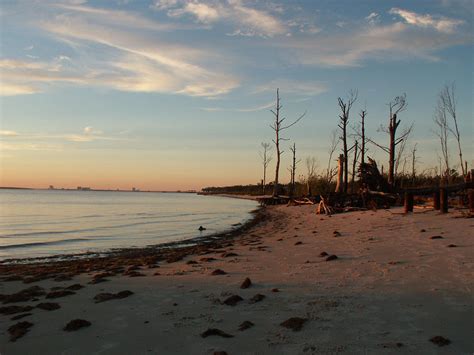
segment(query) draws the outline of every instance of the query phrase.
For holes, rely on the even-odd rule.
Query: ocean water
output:
[[[107,192],[91,191],[37,190],[5,190],[0,190],[0,259],[42,257],[64,254],[107,251],[114,248],[139,247],[189,239],[231,230],[251,218],[251,213],[258,205],[253,201],[213,196],[203,196],[185,193]],[[203,232],[197,231],[201,225],[207,229]]]

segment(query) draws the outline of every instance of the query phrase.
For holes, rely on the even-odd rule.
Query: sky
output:
[[[446,83],[455,83],[458,115],[465,159],[473,166],[473,72],[473,0],[378,1],[332,0],[110,0],[106,1],[64,0],[3,0],[0,9],[0,186],[63,187],[89,186],[96,188],[158,190],[197,189],[207,186],[257,183],[263,177],[259,151],[261,142],[271,142],[274,134],[270,128],[276,88],[280,88],[284,116],[289,122],[305,112],[305,118],[286,131],[281,172],[283,181],[289,180],[290,146],[294,141],[300,160],[297,175],[305,174],[304,159],[315,156],[322,171],[327,164],[331,133],[337,126],[339,112],[337,97],[346,97],[351,89],[358,89],[358,97],[350,116],[350,127],[357,125],[360,109],[367,109],[366,134],[383,145],[388,138],[378,128],[388,120],[387,102],[406,92],[408,108],[399,115],[403,127],[414,123],[414,131],[407,144],[407,152],[417,143],[417,167],[420,171],[438,166],[439,144],[434,131],[433,117],[438,93]],[[387,166],[387,154],[370,144],[368,155]],[[451,160],[456,163],[457,155],[455,142],[451,136]],[[273,175],[275,158],[269,166],[269,176]]]

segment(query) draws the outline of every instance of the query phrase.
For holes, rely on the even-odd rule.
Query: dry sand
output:
[[[233,245],[205,255],[191,255],[178,262],[159,262],[159,268],[137,270],[147,276],[138,277],[112,276],[105,283],[89,284],[93,274],[82,274],[63,282],[44,280],[26,285],[20,281],[1,282],[0,294],[9,294],[37,285],[47,290],[79,283],[85,287],[66,297],[45,300],[41,295],[38,300],[0,305],[35,305],[41,302],[57,302],[62,308],[50,311],[34,308],[26,318],[15,321],[9,319],[21,313],[0,316],[0,354],[212,354],[220,350],[232,354],[331,354],[336,353],[359,354],[472,354],[474,350],[473,336],[474,324],[473,302],[474,264],[474,219],[454,218],[459,212],[441,215],[433,211],[420,211],[404,216],[399,209],[345,213],[330,217],[315,215],[313,206],[288,207],[276,206],[267,208],[267,219],[233,239]],[[10,342],[7,328],[22,320],[33,323],[28,333],[14,342]],[[134,295],[95,304],[93,297],[102,292],[116,293],[125,290],[133,291]],[[86,319],[91,325],[72,332],[62,331],[63,327],[73,319]],[[279,325],[292,317],[307,319],[298,332]],[[200,335],[210,327],[234,336],[227,338],[215,335],[204,338]],[[450,344],[442,347],[430,342],[435,335],[450,339]],[[221,303],[233,294],[244,298],[234,306]],[[329,261],[319,255],[323,252],[337,256],[337,260]],[[247,289],[239,288],[247,276],[253,284]],[[255,325],[240,332],[239,327],[246,320]],[[264,299],[253,304],[250,300],[257,294],[265,295]],[[225,271],[224,275],[210,275],[216,268]],[[238,255],[221,257],[224,250]],[[217,259],[202,261],[204,257]],[[197,264],[187,264],[191,259]]]

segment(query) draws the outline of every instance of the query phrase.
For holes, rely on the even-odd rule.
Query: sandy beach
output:
[[[72,261],[34,266],[0,266],[1,277],[0,354],[225,354],[388,354],[395,353],[418,354],[473,354],[472,334],[474,327],[473,299],[474,267],[474,220],[461,217],[455,210],[445,216],[429,209],[416,209],[414,214],[404,215],[400,209],[355,212],[326,216],[315,215],[315,206],[272,206],[265,209],[259,219],[241,232],[207,244],[160,254],[152,251],[84,261]],[[13,342],[8,329],[19,323],[14,335],[28,331]],[[66,327],[75,318],[86,321],[73,323]]]

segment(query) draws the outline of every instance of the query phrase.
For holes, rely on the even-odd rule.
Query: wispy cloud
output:
[[[167,11],[168,16],[173,17],[181,17],[187,15],[191,16],[198,22],[206,24],[211,24],[219,22],[228,23],[232,25],[235,29],[229,34],[234,35],[270,37],[287,33],[288,28],[284,21],[283,21],[270,12],[276,8],[263,9],[250,6],[247,2],[240,0],[229,0],[225,1],[209,0],[156,0],[153,6],[156,10]]]
[[[306,97],[310,97],[319,95],[327,91],[328,87],[326,83],[317,81],[292,80],[286,79],[277,79],[256,87],[253,92],[255,93],[270,92],[274,92],[279,87],[281,92],[286,94]]]
[[[2,95],[14,95],[41,92],[45,83],[59,82],[77,85],[102,86],[117,90],[143,92],[177,93],[194,96],[215,96],[227,93],[239,85],[239,79],[221,69],[222,56],[209,50],[202,50],[157,39],[156,32],[168,30],[171,25],[162,25],[138,15],[114,10],[99,9],[84,6],[56,5],[60,12],[45,17],[34,24],[57,40],[70,44],[78,54],[79,60],[62,55],[51,61],[23,61],[15,59],[5,59],[0,62],[0,69],[5,85],[2,89]],[[102,47],[99,54],[96,46]]]
[[[420,27],[429,28],[433,28],[440,32],[449,33],[453,33],[458,26],[462,25],[465,21],[445,17],[441,16],[435,16],[427,14],[418,14],[414,12],[397,8],[393,8],[388,12],[391,14],[397,15],[400,17],[408,24]]]
[[[8,130],[0,130],[0,136],[9,137],[13,137],[18,136],[18,133],[14,131]]]
[[[417,58],[432,61],[437,61],[436,52],[447,47],[472,42],[472,34],[456,33],[446,30],[441,32],[438,30],[426,31],[415,26],[400,22],[396,22],[388,25],[379,25],[374,23],[369,26],[347,29],[342,33],[330,34],[326,36],[319,36],[308,38],[295,38],[291,41],[278,44],[292,53],[288,60],[292,60],[304,65],[314,65],[332,67],[340,67],[361,66],[365,60],[373,59],[389,61],[411,58]]]
[[[276,104],[273,100],[272,102],[254,107],[242,108],[233,108],[213,107],[204,107],[200,109],[202,110],[212,112],[222,111],[235,112],[255,112],[260,111],[271,108]]]

